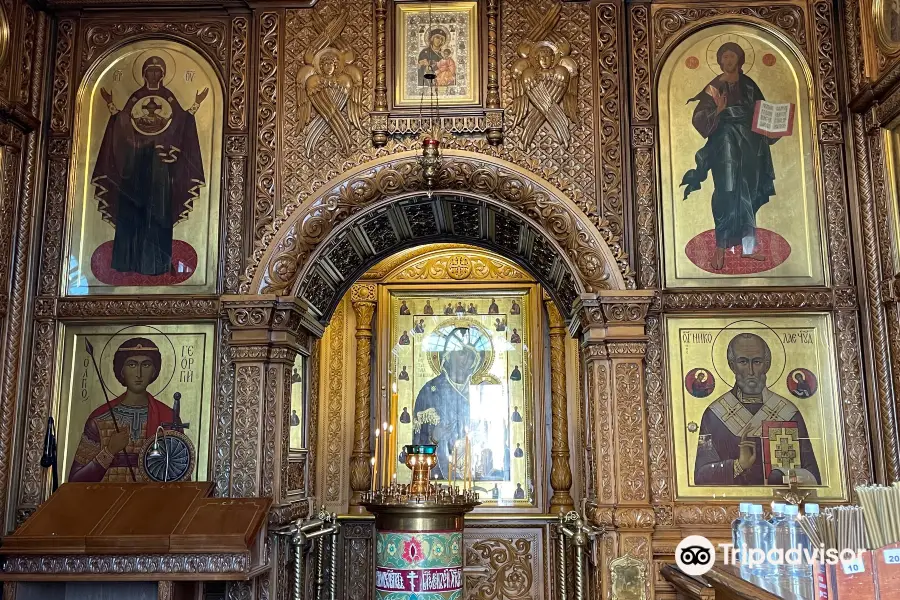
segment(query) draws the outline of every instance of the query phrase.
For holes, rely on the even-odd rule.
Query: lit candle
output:
[[[457,459],[457,448],[455,444],[454,445],[451,462],[449,475],[450,477],[450,482],[452,488],[455,484],[456,479]]]
[[[374,454],[372,458],[372,462],[373,468],[371,486],[372,484],[372,491],[376,490],[376,481],[378,470],[379,444],[380,431],[376,427],[375,434],[375,439]]]
[[[384,422],[382,425],[382,433],[383,437],[382,446],[382,455],[380,461],[382,464],[382,470],[383,472],[382,479],[385,479],[384,484],[386,487],[389,483],[389,476],[391,463],[389,461],[389,441],[387,435],[388,422]]]
[[[470,444],[468,434],[466,434],[465,443],[465,462],[464,466],[465,470],[464,475],[464,489],[467,489],[471,482],[471,475],[470,452]]]

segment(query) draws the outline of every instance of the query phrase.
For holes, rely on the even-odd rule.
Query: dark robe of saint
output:
[[[433,308],[430,303],[430,300],[426,300],[426,303],[423,309],[423,313],[426,315],[433,315],[434,313]]]
[[[499,314],[499,306],[496,304],[495,299],[492,299],[490,305],[489,304],[488,314]]]
[[[409,381],[409,375],[407,369],[406,371],[406,366],[403,366],[398,376],[398,379],[402,381]]]
[[[510,375],[510,380],[515,381],[519,381],[522,379],[522,375],[520,370],[518,366],[515,366],[513,370]]]
[[[107,403],[103,404],[88,416],[71,468],[68,480],[74,482],[131,482],[133,471],[139,481],[142,477],[139,462],[140,453],[148,440],[152,440],[159,425],[170,429],[174,421],[174,414],[171,408],[153,397],[146,389],[159,377],[161,362],[160,350],[155,343],[145,338],[132,338],[120,345],[113,358],[115,376],[126,389],[125,393]]]
[[[291,427],[295,427],[300,425],[300,420],[299,416],[296,411],[297,410],[292,410],[292,412],[290,420],[290,425]]]
[[[403,407],[402,412],[399,419],[401,423],[405,424],[409,424],[411,422],[411,418],[409,413],[407,407]]]
[[[524,500],[525,498],[525,494],[524,490],[521,485],[521,483],[517,483],[517,487],[515,491],[514,492],[514,497],[513,495],[514,500]]]
[[[463,440],[470,421],[470,406],[469,393],[470,381],[483,357],[469,340],[469,328],[458,327],[453,329],[445,338],[440,362],[441,373],[424,384],[416,397],[413,413],[413,444],[437,444],[437,472],[440,479],[450,479],[450,462],[457,440]]]
[[[401,304],[399,310],[399,314],[402,315],[409,315],[410,311],[407,305],[406,301],[401,301]]]
[[[454,313],[452,305],[448,303],[447,307],[445,307],[444,311],[444,315],[453,315]]]
[[[436,74],[438,62],[443,59],[442,48],[446,42],[448,37],[447,32],[441,28],[435,28],[428,32],[427,37],[428,46],[421,50],[418,57],[418,86],[424,86],[428,84],[425,78],[426,73]]]
[[[511,421],[519,423],[523,421],[522,417],[519,411],[517,406],[515,406],[511,417]]]
[[[770,473],[765,470],[763,444],[770,444],[765,437],[764,424],[796,427],[799,452],[799,468],[796,468],[801,485],[816,485],[821,483],[820,473],[803,416],[791,401],[766,388],[766,374],[771,365],[771,353],[765,341],[755,334],[743,333],[733,338],[728,347],[728,363],[735,375],[735,386],[710,404],[704,411],[700,426],[698,448],[693,481],[697,485],[782,485],[788,473],[772,463]]]
[[[205,180],[195,114],[209,90],[198,93],[194,105],[185,110],[174,95],[163,83],[167,66],[162,58],[151,56],[142,65],[143,86],[131,95],[121,110],[115,107],[112,96],[107,90],[100,90],[111,112],[101,144],[91,179],[102,217],[116,228],[110,267],[116,271],[155,275],[169,274],[172,270],[172,244],[174,226],[187,218]]]
[[[510,338],[510,343],[515,344],[521,343],[521,338],[517,331],[518,330],[514,328],[512,334]]]
[[[403,331],[399,339],[399,345],[409,345],[410,343],[410,339],[407,331]]]
[[[727,42],[717,50],[717,61],[724,71],[688,102],[698,102],[692,117],[692,125],[707,141],[695,155],[696,168],[686,171],[680,185],[685,185],[684,199],[692,192],[699,190],[711,171],[713,180],[712,210],[715,228],[716,248],[715,268],[721,269],[724,264],[724,253],[727,248],[741,245],[743,257],[764,260],[758,251],[756,240],[756,213],[775,193],[775,173],[770,148],[777,140],[751,131],[756,102],[765,99],[757,84],[741,70],[745,59],[744,50],[736,43]]]
[[[517,458],[521,458],[524,456],[524,452],[521,448],[520,443],[516,443],[516,448],[514,452],[514,457]]]
[[[521,311],[520,306],[515,300],[513,300],[511,305],[510,312],[511,315],[516,315],[520,314]]]

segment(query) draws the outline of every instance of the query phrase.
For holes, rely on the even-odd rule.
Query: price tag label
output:
[[[841,563],[844,574],[849,575],[857,574],[865,572],[865,566],[862,559],[858,558],[850,561],[843,561]]]
[[[884,551],[884,560],[886,564],[891,565],[900,565],[900,549],[888,549]]]

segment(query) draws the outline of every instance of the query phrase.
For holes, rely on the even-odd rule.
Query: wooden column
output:
[[[566,513],[574,508],[574,503],[570,493],[572,482],[572,474],[570,464],[570,453],[568,439],[568,404],[566,390],[566,370],[565,339],[567,334],[563,318],[552,300],[546,299],[545,304],[548,314],[550,350],[552,430],[551,455],[552,460],[550,477],[553,494],[550,501],[550,514]]]
[[[647,416],[644,395],[644,354],[646,346],[645,318],[654,291],[602,291],[596,294],[584,294],[576,304],[577,317],[571,325],[572,334],[580,333],[585,370],[586,426],[589,430],[585,461],[593,497],[593,506],[589,513],[591,521],[608,529],[601,550],[603,597],[609,596],[609,562],[620,556],[630,556],[643,563],[646,573],[652,572],[652,536],[655,525],[655,514],[651,505],[649,482],[649,458],[646,427]],[[650,598],[650,578],[643,583]]]
[[[352,495],[350,499],[350,513],[360,514],[366,510],[360,505],[361,493],[369,489],[371,485],[370,445],[371,415],[371,378],[372,322],[376,306],[377,285],[371,284],[356,284],[351,289],[351,303],[356,316],[356,376],[354,430],[354,446],[350,461],[350,484]]]
[[[306,498],[288,498],[287,472],[289,461],[289,439],[292,365],[298,352],[308,354],[311,339],[322,336],[323,328],[313,317],[308,306],[301,300],[270,295],[262,296],[227,295],[222,297],[222,303],[231,325],[230,350],[235,367],[234,399],[233,404],[234,441],[231,459],[231,489],[219,490],[220,494],[237,497],[266,496],[273,498],[272,519],[278,522],[291,520],[299,516],[298,511],[309,510]]]

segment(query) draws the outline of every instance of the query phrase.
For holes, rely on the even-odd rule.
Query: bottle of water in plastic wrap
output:
[[[739,526],[740,567],[742,575],[765,575],[771,572],[770,564],[765,560],[773,538],[773,526],[763,517],[763,510],[761,505],[751,505],[749,513]]]
[[[738,516],[732,523],[732,543],[735,548],[739,548],[739,544],[740,540],[739,535],[739,526],[747,516],[749,513],[749,508],[752,503],[743,502],[739,504],[739,511]]]

